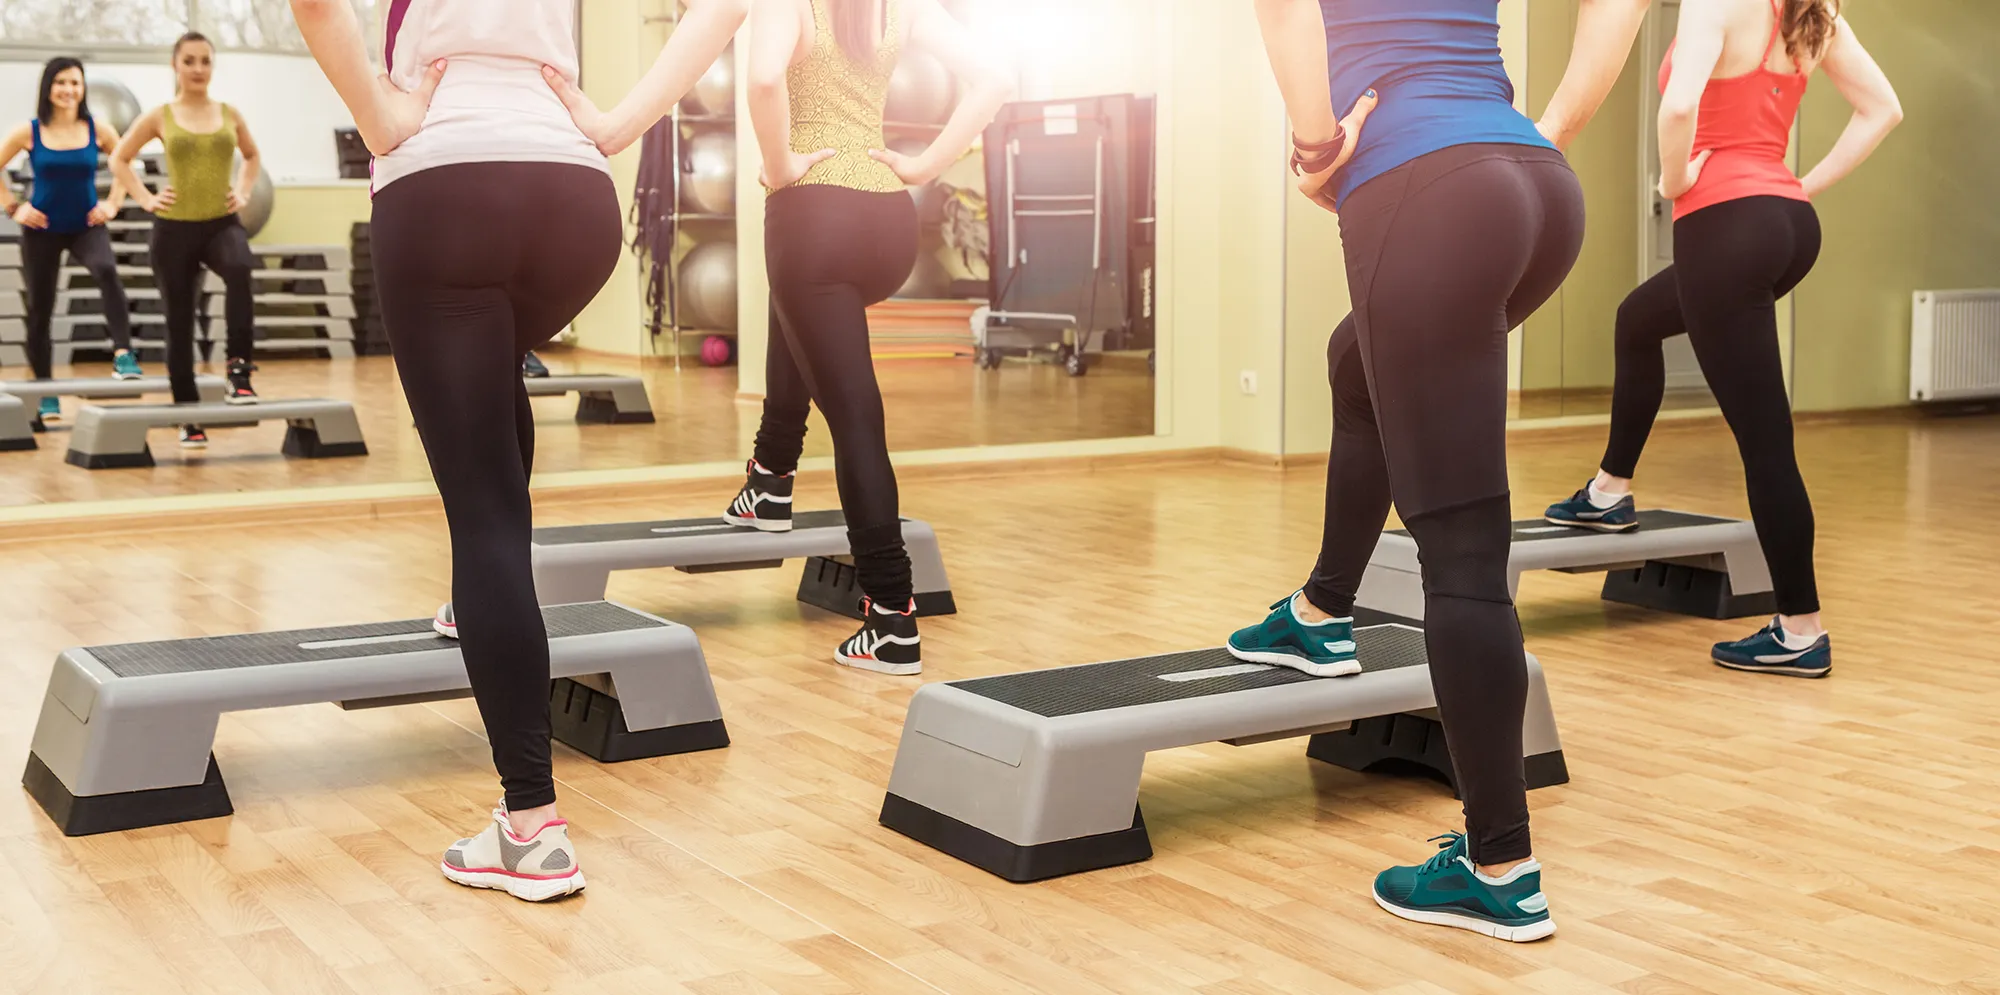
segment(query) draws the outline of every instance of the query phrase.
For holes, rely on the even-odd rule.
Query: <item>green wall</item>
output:
[[[1844,11],[1859,37],[1896,86],[1906,114],[1904,123],[1862,168],[1818,200],[1826,242],[1814,272],[1797,292],[1793,382],[1794,405],[1801,410],[1854,409],[1907,403],[1911,296],[1918,289],[2000,288],[2000,2],[1973,0],[1850,0]],[[1800,117],[1802,164],[1816,163],[1838,138],[1851,109],[1822,74],[1813,80]]]

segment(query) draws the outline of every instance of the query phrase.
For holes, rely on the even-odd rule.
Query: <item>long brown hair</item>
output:
[[[883,22],[886,26],[886,0],[826,0],[834,34],[837,42],[850,59],[859,62],[871,62],[877,54],[881,33],[874,16],[877,9],[883,10]]]
[[[1788,54],[1796,61],[1805,61],[1823,56],[1835,33],[1842,0],[1785,0],[1781,24]]]

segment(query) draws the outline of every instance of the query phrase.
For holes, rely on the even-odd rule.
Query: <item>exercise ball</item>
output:
[[[100,77],[86,79],[86,99],[94,117],[116,130],[121,136],[127,132],[144,111],[131,90],[118,80]]]
[[[695,84],[684,99],[695,113],[710,115],[727,115],[733,113],[734,104],[733,53],[731,49],[726,49],[723,53]]]
[[[922,154],[929,146],[929,139],[914,137],[898,137],[887,142],[891,150],[913,157]],[[931,201],[937,186],[937,180],[926,184],[906,186],[907,190],[916,202],[921,217],[927,205]]]
[[[729,132],[707,131],[694,137],[685,148],[680,190],[680,204],[683,212],[722,215],[733,213],[736,194],[736,153],[735,136]]]
[[[684,256],[679,266],[679,323],[684,328],[726,331],[737,329],[737,246],[731,239],[700,243]]]
[[[885,112],[886,120],[893,122],[929,124],[943,123],[954,106],[952,77],[943,64],[927,54],[905,51],[891,77]]]
[[[262,169],[255,180],[249,202],[239,213],[240,220],[249,236],[254,238],[268,223],[274,207],[275,192],[269,169]]]
[[[732,339],[718,335],[711,335],[704,338],[699,355],[700,362],[705,366],[716,367],[727,365],[734,360],[734,344]]]

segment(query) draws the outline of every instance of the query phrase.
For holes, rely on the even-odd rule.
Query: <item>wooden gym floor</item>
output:
[[[84,472],[63,462],[79,400],[63,399],[68,422],[40,436],[37,452],[0,453],[0,506],[427,480],[430,473],[390,357],[335,361],[276,357],[262,360],[255,386],[266,397],[329,397],[352,400],[371,454],[360,458],[291,461],[278,453],[286,429],[282,422],[213,431],[206,451],[182,451],[172,430],[154,430],[149,440],[157,467]],[[995,371],[976,370],[970,360],[884,359],[876,364],[888,414],[889,441],[894,452],[1001,444],[1152,435],[1154,407],[1153,382],[1140,355],[1108,357],[1079,379],[1050,364],[1011,360]],[[704,368],[690,360],[678,373],[668,361],[605,356],[558,349],[543,354],[553,371],[643,375],[658,421],[649,425],[580,425],[573,420],[576,395],[535,399],[538,473],[742,460],[748,457],[762,404],[736,400],[736,368]],[[829,455],[832,450],[823,419],[815,411],[807,440],[807,455]],[[81,364],[56,376],[109,376],[108,364]],[[147,363],[147,373],[164,376],[164,363]],[[9,369],[7,378],[25,377],[25,370]]]
[[[2000,993],[2000,673],[1992,647],[2000,418],[1807,423],[1799,439],[1820,522],[1819,566],[1839,664],[1831,680],[1805,681],[1722,672],[1706,661],[1706,645],[1759,624],[1688,619],[1599,602],[1596,577],[1531,573],[1520,598],[1529,647],[1545,664],[1574,782],[1531,795],[1558,935],[1526,947],[1390,918],[1366,891],[1377,869],[1429,856],[1425,837],[1458,824],[1457,804],[1435,784],[1355,774],[1308,762],[1298,741],[1153,754],[1141,793],[1157,856],[1149,862],[1031,885],[1010,885],[875,825],[906,702],[919,681],[837,670],[826,656],[850,623],[793,602],[794,570],[689,576],[670,571],[615,574],[612,597],[695,625],[707,649],[734,744],[725,750],[603,767],[558,747],[556,774],[593,883],[579,898],[542,908],[446,884],[435,869],[442,848],[479,824],[497,792],[473,707],[460,701],[349,713],[323,705],[225,717],[216,750],[238,807],[232,819],[65,840],[21,792],[0,795],[0,993],[646,993],[1229,993]],[[1213,464],[1055,467],[979,477],[911,475],[905,508],[937,525],[963,614],[925,622],[929,681],[1210,645],[1300,582],[1316,551],[1321,474]],[[0,759],[23,760],[51,659],[64,646],[423,616],[447,593],[448,565],[442,519],[426,515],[5,544]],[[1646,504],[1741,515],[1741,476],[1721,425],[1684,421],[1660,426],[1639,480]],[[1516,511],[1527,515],[1578,486],[1602,443],[1597,430],[1517,434],[1513,441]],[[640,501],[548,504],[545,524],[711,513],[734,488],[722,480]],[[802,482],[802,508],[832,503],[822,474]]]

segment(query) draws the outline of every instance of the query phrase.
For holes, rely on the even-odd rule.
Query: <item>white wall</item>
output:
[[[263,153],[266,167],[278,183],[328,180],[339,176],[333,133],[336,127],[350,126],[353,120],[310,57],[259,53],[222,52],[218,57],[212,93],[243,113]],[[88,63],[87,71],[91,77],[117,80],[131,89],[142,105],[149,108],[172,99],[173,73],[163,57],[156,62],[126,64],[106,62]],[[0,61],[0,125],[32,119],[43,62]]]

